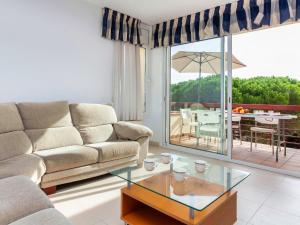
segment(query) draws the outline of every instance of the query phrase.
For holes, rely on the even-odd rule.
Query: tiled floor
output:
[[[197,140],[195,137],[183,136],[179,141],[179,137],[171,138],[170,143],[176,145],[193,148],[196,149],[206,149],[207,151],[216,152],[220,149],[220,146],[217,145],[217,139],[215,138],[211,138],[211,140],[207,141],[207,139],[201,137],[200,139],[199,137],[199,144],[197,144]]]
[[[276,162],[275,155],[272,155],[272,149],[270,145],[262,144],[257,144],[257,148],[253,145],[253,152],[250,151],[250,142],[243,141],[241,145],[239,140],[234,140],[233,147],[232,155],[233,159],[244,161],[266,166],[288,170],[295,172],[300,172],[300,149],[287,148],[287,154],[285,157],[283,149],[279,153],[279,160],[280,161]],[[179,143],[179,138],[174,138],[170,143],[177,145],[185,146],[198,149],[208,149],[209,151],[216,152],[217,150],[216,143],[213,137],[211,142],[207,145],[205,140],[200,139],[200,144],[196,146],[196,138],[190,137],[192,138],[183,137]]]
[[[271,146],[263,144],[258,144],[256,150],[253,144],[253,152],[250,151],[250,143],[245,142],[241,145],[236,141],[233,148],[232,155],[233,159],[235,159],[253,163],[261,165],[293,171],[300,172],[300,149],[287,148],[287,154],[285,157],[283,149],[279,153],[279,160],[277,163],[276,160],[275,155],[272,155],[272,151]]]
[[[236,189],[238,192],[238,221],[236,225],[300,225],[300,179],[272,173],[265,171],[221,161],[210,159],[204,159],[210,162],[216,162],[234,168],[240,169],[251,172],[251,176],[241,183]],[[51,199],[57,208],[76,225],[121,225],[125,224],[119,219],[120,210],[119,212],[120,203],[119,192],[120,188],[124,186],[125,182],[118,178],[107,175],[102,177],[74,184],[68,185],[59,190],[56,194],[51,196]],[[156,147],[151,147],[151,153],[157,153],[168,150]]]

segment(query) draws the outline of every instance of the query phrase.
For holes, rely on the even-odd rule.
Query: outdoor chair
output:
[[[232,116],[232,130],[234,131],[238,131],[239,138],[240,140],[240,144],[242,144],[242,136],[241,121],[241,117],[239,116]]]
[[[180,143],[183,133],[183,127],[186,126],[189,128],[189,138],[190,138],[192,134],[192,130],[194,127],[195,132],[198,125],[198,123],[193,121],[193,115],[191,109],[187,108],[189,109],[180,109],[181,123],[180,132],[179,141]]]
[[[253,135],[254,132],[255,149],[257,146],[257,133],[269,134],[271,135],[271,139],[272,153],[274,156],[274,136],[276,133],[277,132],[274,126],[278,126],[279,124],[279,120],[274,118],[268,118],[260,117],[259,114],[262,114],[260,113],[259,112],[257,117],[255,117],[255,127],[251,127],[250,129],[251,133],[251,140],[250,151],[252,151]],[[270,128],[259,126],[257,125],[269,125]],[[275,112],[274,114],[276,114]]]
[[[220,138],[220,113],[215,111],[205,110],[198,110],[197,113],[198,126],[197,131],[197,145],[199,145],[199,140],[201,136],[202,136],[206,137],[207,141],[207,145],[208,145],[208,141],[211,137]]]

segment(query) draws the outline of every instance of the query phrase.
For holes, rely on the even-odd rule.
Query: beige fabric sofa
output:
[[[5,104],[0,104],[0,179],[3,178],[18,175],[24,175],[30,177],[35,183],[40,183],[41,177],[45,174],[46,170],[45,164],[41,158],[33,154],[32,155],[33,148],[30,140],[24,131],[23,123],[18,111],[16,105],[11,103]]]
[[[0,179],[0,225],[68,225],[72,224],[59,212],[55,209],[53,205],[48,198],[40,189],[40,188],[27,177],[23,176],[16,176],[7,178]]]
[[[126,122],[118,122],[114,109],[110,106],[97,104],[69,104],[64,101],[60,102],[38,103],[20,103],[16,105],[12,103],[0,104],[0,178],[18,175],[24,175],[29,177],[43,188],[51,187],[62,184],[97,176],[107,173],[111,169],[125,166],[131,164],[141,165],[148,152],[149,139],[153,132],[147,127]]]

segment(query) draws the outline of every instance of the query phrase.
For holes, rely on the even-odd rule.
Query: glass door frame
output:
[[[232,96],[231,98],[232,92],[231,94],[232,87],[228,84],[232,84],[232,71],[230,71],[232,67],[231,65],[232,61],[231,59],[232,47],[232,41],[231,36],[227,37],[220,37],[220,49],[224,54],[221,55],[224,57],[226,51],[225,46],[225,40],[227,45],[227,65],[225,65],[225,59],[223,58],[221,65],[221,83],[222,81],[221,100],[220,105],[224,107],[221,107],[221,111],[222,119],[224,119],[225,112],[224,110],[227,103],[228,116],[227,123],[227,132],[223,135],[226,141],[226,136],[227,134],[227,142],[226,142],[227,154],[225,155],[212,152],[185,147],[176,145],[170,143],[170,106],[171,102],[170,95],[171,73],[171,47],[166,47],[166,57],[167,59],[165,63],[166,72],[167,76],[166,76],[164,81],[165,93],[164,99],[165,103],[165,136],[164,140],[165,140],[164,146],[175,150],[199,155],[207,157],[230,161],[231,160],[232,140],[230,137],[232,137],[231,129],[232,125],[231,122],[232,118],[231,117],[232,113],[231,112],[232,106],[231,102]],[[225,78],[225,67],[228,67],[227,74],[228,80],[226,85],[224,80]],[[226,97],[226,90],[227,92],[227,100]],[[224,143],[221,145],[225,147]]]
[[[232,159],[232,146],[233,142],[232,137],[233,136],[232,129],[232,79],[232,34],[223,38],[222,45],[227,44],[227,82],[227,100],[226,98],[227,107],[227,154],[225,155],[218,154],[206,151],[198,150],[191,148],[174,145],[170,143],[169,129],[170,123],[170,119],[169,115],[170,111],[170,92],[171,70],[171,51],[170,47],[165,49],[166,60],[164,63],[164,67],[167,75],[163,81],[165,89],[164,101],[165,103],[164,112],[165,122],[164,126],[165,134],[163,146],[174,150],[192,154],[225,161],[264,170],[277,173],[296,177],[300,178],[300,174],[297,172],[290,171],[282,169],[270,167],[248,162],[240,160]],[[222,49],[225,46],[221,46]]]

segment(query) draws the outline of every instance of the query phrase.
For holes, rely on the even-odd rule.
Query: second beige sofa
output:
[[[47,196],[42,192],[38,186],[31,181],[28,177],[22,176],[7,177],[9,178],[0,179],[0,225],[72,225],[63,214],[56,210],[51,202]]]
[[[30,177],[43,188],[47,188],[66,183],[97,176],[107,173],[111,169],[122,167],[131,164],[141,165],[148,152],[149,139],[153,132],[144,126],[134,124],[126,122],[118,122],[114,109],[110,106],[97,104],[70,104],[63,102],[37,103],[20,103],[16,106],[14,103],[0,105],[0,178],[16,175],[26,175]],[[27,172],[22,169],[28,165],[30,171]],[[9,172],[14,169],[19,170],[18,172]]]

